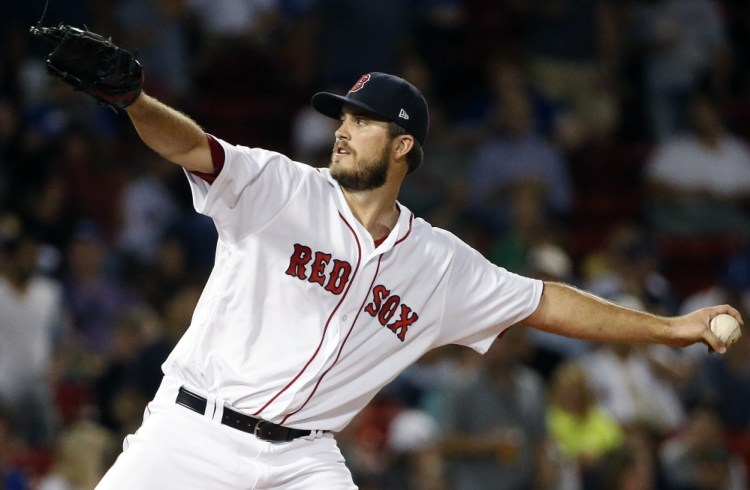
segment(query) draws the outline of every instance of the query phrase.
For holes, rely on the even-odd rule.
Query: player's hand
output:
[[[52,42],[57,45],[47,57],[46,62],[48,72],[74,88],[91,96],[101,104],[106,105],[115,110],[126,108],[134,102],[142,92],[143,78],[143,69],[133,54],[100,35],[87,30],[61,24],[53,28],[35,26],[30,29],[31,34]]]
[[[723,353],[726,351],[726,346],[710,328],[710,322],[712,318],[722,313],[728,314],[732,316],[743,326],[744,322],[738,310],[728,305],[719,305],[721,306],[708,307],[697,310],[689,314],[672,318],[670,322],[671,326],[669,344],[675,347],[685,347],[699,342],[708,346],[709,351]]]

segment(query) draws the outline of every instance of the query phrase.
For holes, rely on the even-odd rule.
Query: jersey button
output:
[[[348,316],[347,315],[343,315],[342,317],[342,321],[346,322],[348,318]]]

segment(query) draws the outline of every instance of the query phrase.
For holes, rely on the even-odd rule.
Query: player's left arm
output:
[[[214,172],[214,166],[207,137],[203,129],[194,121],[186,115],[148,95],[144,91],[134,103],[125,109],[138,134],[144,143],[167,160],[183,167],[187,170],[210,174]]]
[[[709,323],[712,317],[722,313],[730,314],[743,324],[741,316],[736,309],[728,305],[723,305],[703,308],[686,315],[674,317],[665,317],[620,306],[566,284],[546,282],[538,307],[523,323],[527,325],[553,334],[599,342],[607,342],[637,344],[658,343],[678,347],[683,347],[699,342],[704,343],[717,352],[725,352],[725,344],[710,330]]]

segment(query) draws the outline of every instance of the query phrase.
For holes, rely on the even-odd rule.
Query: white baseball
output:
[[[728,314],[719,314],[710,321],[710,329],[723,341],[726,346],[728,346],[736,342],[741,337],[741,332],[739,322],[732,316]]]

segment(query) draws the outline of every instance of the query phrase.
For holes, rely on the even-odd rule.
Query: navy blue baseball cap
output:
[[[429,125],[429,114],[426,100],[419,90],[415,86],[403,79],[393,75],[377,72],[372,72],[361,76],[344,97],[328,92],[317,92],[312,98],[311,102],[314,109],[328,117],[340,119],[343,104],[350,104],[382,118],[397,124],[413,135],[420,144],[424,145],[427,136]]]

